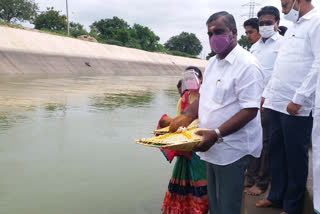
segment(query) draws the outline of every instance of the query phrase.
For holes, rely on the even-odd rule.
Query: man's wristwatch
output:
[[[216,133],[218,138],[217,139],[217,143],[222,143],[223,141],[223,139],[219,129],[218,128],[214,130]]]

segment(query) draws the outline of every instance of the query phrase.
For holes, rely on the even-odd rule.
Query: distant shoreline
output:
[[[172,75],[179,75],[186,67],[191,65],[199,67],[203,72],[207,61],[205,60],[195,59],[145,51],[141,50],[116,46],[85,41],[78,39],[48,34],[36,31],[13,28],[4,26],[0,26],[0,74],[29,74],[33,73],[37,74],[42,73],[46,74],[55,73],[76,73],[85,74],[87,73],[108,74],[155,75],[161,75],[165,74]]]

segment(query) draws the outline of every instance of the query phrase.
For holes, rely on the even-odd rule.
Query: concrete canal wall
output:
[[[0,74],[8,73],[6,74],[53,73],[95,73],[112,74],[147,75],[168,74],[173,75],[180,74],[189,65],[197,66],[203,71],[206,64],[205,60],[194,59],[144,51],[140,50],[91,42],[29,30],[10,28],[11,27],[0,26]]]

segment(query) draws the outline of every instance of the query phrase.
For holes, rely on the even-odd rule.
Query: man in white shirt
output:
[[[173,131],[179,126],[188,124],[199,115],[199,127],[211,130],[197,132],[202,136],[202,140],[194,149],[201,158],[207,162],[207,176],[209,203],[210,214],[240,214],[243,189],[244,176],[244,172],[247,167],[248,159],[249,154],[259,158],[262,147],[262,131],[259,113],[260,97],[263,90],[263,81],[260,67],[255,57],[237,44],[237,30],[234,18],[231,14],[223,11],[212,15],[207,22],[209,39],[211,48],[217,55],[209,60],[205,70],[203,81],[200,90],[200,100],[194,102],[189,108],[186,114],[175,118],[170,125],[170,130]]]
[[[283,214],[298,214],[302,213],[305,189],[308,173],[308,150],[311,139],[311,133],[313,120],[311,114],[314,103],[314,99],[317,77],[320,67],[320,13],[313,6],[310,0],[281,0],[282,8],[285,18],[294,22],[293,26],[288,29],[282,42],[271,78],[263,94],[262,103],[264,108],[270,109],[270,159],[272,176],[271,189],[267,199],[259,201],[255,204],[259,207],[265,207],[273,205],[283,207]]]
[[[263,79],[265,87],[269,81],[273,70],[274,65],[281,43],[283,37],[277,33],[280,20],[280,12],[276,7],[272,6],[266,6],[261,9],[257,14],[258,18],[259,30],[261,37],[251,48],[250,51],[259,61],[262,68]],[[246,186],[249,186],[250,188],[243,191],[247,194],[256,196],[261,194],[267,190],[270,181],[269,158],[269,115],[268,109],[263,110],[265,111],[261,111],[261,118],[263,130],[263,149],[260,157],[258,158],[250,157],[249,161],[249,165],[247,171],[247,181]]]
[[[248,41],[251,45],[255,44],[261,37],[260,33],[259,32],[259,27],[258,22],[259,22],[257,18],[250,18],[244,22],[245,33]]]

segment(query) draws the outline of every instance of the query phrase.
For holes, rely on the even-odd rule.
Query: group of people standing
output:
[[[271,6],[262,8],[258,14],[258,19],[247,20],[244,24],[249,41],[253,44],[250,51],[258,60],[261,66],[265,84],[260,106],[263,132],[263,148],[260,158],[250,158],[246,186],[254,185],[245,191],[249,195],[258,195],[265,191],[271,179],[271,186],[270,192],[267,198],[256,203],[256,207],[266,207],[273,206],[282,207],[285,213],[302,213],[305,188],[308,175],[308,152],[311,141],[312,127],[319,121],[312,121],[315,114],[315,96],[317,77],[320,70],[320,40],[316,37],[320,31],[320,12],[314,8],[310,0],[299,1],[295,0],[289,1],[281,0],[284,18],[293,22],[293,26],[289,28],[283,38],[277,33],[279,29],[280,13],[277,8]],[[319,196],[319,192],[315,191],[315,212],[319,209]],[[314,146],[316,150],[319,141],[314,139]],[[313,131],[316,137],[319,130],[315,127]],[[314,158],[320,155],[314,151]],[[315,179],[320,175],[315,171]],[[315,189],[317,189],[317,180],[315,180]],[[258,40],[253,39],[261,36]]]
[[[199,118],[199,128],[205,128],[211,130],[198,132],[202,137],[202,141],[193,148],[195,153],[206,165],[206,182],[202,182],[203,190],[207,192],[209,213],[214,214],[240,214],[243,191],[250,195],[260,195],[271,185],[268,197],[255,203],[257,207],[269,207],[274,206],[283,208],[281,214],[301,214],[303,210],[303,202],[308,174],[309,148],[312,141],[314,180],[314,204],[315,212],[319,214],[320,208],[320,159],[320,81],[317,76],[320,71],[320,12],[312,4],[311,0],[281,0],[282,11],[285,19],[292,21],[293,24],[282,37],[279,33],[280,15],[279,10],[272,6],[263,7],[257,14],[257,19],[247,20],[244,25],[249,42],[253,44],[249,52],[237,44],[237,29],[234,16],[224,11],[213,14],[206,22],[211,49],[215,52],[216,56],[211,58],[206,66],[198,98],[193,100],[182,114],[166,122],[170,125],[170,130],[175,131],[178,127],[190,124],[194,119]],[[206,210],[179,212],[170,212],[164,208],[162,213],[206,213]],[[195,192],[189,188],[188,194]],[[244,190],[243,185],[249,187]]]

